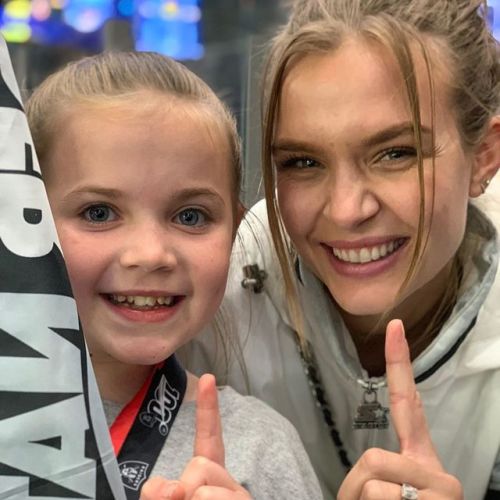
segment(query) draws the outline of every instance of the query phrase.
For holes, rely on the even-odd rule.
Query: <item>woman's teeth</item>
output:
[[[135,296],[110,294],[109,297],[112,302],[131,307],[144,307],[167,306],[171,306],[174,302],[174,296]]]
[[[365,247],[358,249],[339,249],[333,248],[332,250],[335,257],[342,261],[352,263],[366,263],[379,260],[391,254],[399,248],[404,243],[404,239],[398,239],[385,244],[369,247]]]

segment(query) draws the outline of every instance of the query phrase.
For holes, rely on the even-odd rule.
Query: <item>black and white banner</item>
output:
[[[39,168],[5,42],[0,36],[0,439],[0,499],[19,499],[36,498],[40,500],[83,499],[125,499],[117,465],[77,315]]]

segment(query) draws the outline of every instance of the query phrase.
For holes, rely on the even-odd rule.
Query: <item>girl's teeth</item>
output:
[[[130,306],[141,307],[153,307],[159,305],[163,305],[170,306],[174,301],[174,296],[158,296],[160,297],[153,296],[133,296],[115,295],[111,295],[111,299],[115,302],[122,304],[126,304]]]
[[[364,247],[358,250],[351,249],[347,250],[343,249],[337,249],[333,248],[333,253],[339,260],[351,263],[366,263],[379,260],[387,255],[389,255],[398,249],[403,244],[403,240],[397,240],[384,244],[368,248]]]
[[[134,305],[141,307],[141,306],[145,306],[148,302],[148,297],[136,296],[134,298]],[[155,300],[154,302],[153,300],[153,304],[150,305],[155,305],[154,304]],[[151,304],[147,304],[149,305]]]

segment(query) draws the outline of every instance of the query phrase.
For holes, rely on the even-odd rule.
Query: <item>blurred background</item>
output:
[[[269,39],[278,26],[286,20],[286,1],[278,0],[3,0],[0,5],[0,30],[7,42],[20,88],[25,96],[49,74],[69,61],[106,50],[132,49],[154,51],[168,55],[182,62],[207,82],[234,112],[243,141],[244,178],[243,183],[243,200],[248,207],[259,197],[260,164],[259,155],[260,116],[259,103],[260,86],[259,71]]]
[[[234,112],[243,141],[244,176],[243,183],[243,200],[249,207],[259,196],[260,165],[259,152],[260,127],[259,122],[260,70],[268,42],[278,26],[285,21],[287,0],[3,0],[0,5],[0,30],[8,44],[18,82],[25,96],[50,73],[68,61],[105,50],[131,49],[157,51],[181,61],[207,82]],[[489,18],[496,37],[500,38],[500,0],[489,0]]]

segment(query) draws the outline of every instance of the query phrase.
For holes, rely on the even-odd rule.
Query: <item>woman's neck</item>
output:
[[[382,376],[385,372],[385,356],[384,352],[386,323],[393,318],[398,318],[403,320],[412,360],[428,347],[439,331],[444,321],[451,311],[451,306],[442,313],[443,301],[453,267],[451,263],[443,269],[433,280],[407,298],[391,311],[387,318],[382,315],[366,316],[355,316],[341,310],[341,314],[355,344],[361,364],[368,372],[370,376]],[[429,327],[434,321],[437,313],[439,317],[437,323],[431,326],[433,330],[429,332]]]

